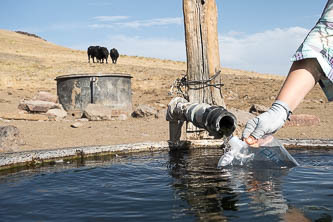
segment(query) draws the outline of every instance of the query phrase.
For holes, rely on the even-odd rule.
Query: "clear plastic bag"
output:
[[[246,143],[235,136],[233,136],[228,142],[230,149],[222,155],[218,163],[218,167],[222,167],[230,165],[242,165],[252,159],[254,155],[253,154],[249,154],[249,148],[247,144],[248,143]]]
[[[258,168],[289,168],[300,165],[298,163],[289,153],[278,140],[271,135],[269,135],[258,141],[258,147],[249,146],[245,142],[234,136],[227,142],[230,146],[230,150],[223,155],[221,157],[218,163],[218,167],[223,167],[231,165],[235,165]]]

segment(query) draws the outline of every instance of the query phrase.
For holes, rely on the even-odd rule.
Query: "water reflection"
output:
[[[288,170],[231,168],[221,170],[217,168],[217,162],[222,153],[220,149],[206,149],[167,153],[163,152],[144,153],[115,157],[102,157],[95,160],[70,164],[64,163],[56,167],[40,168],[0,177],[0,221],[157,221],[290,221],[309,221],[308,217],[313,221],[332,222],[333,205],[332,201],[333,193],[333,152],[297,153],[293,155],[301,165]]]
[[[189,153],[194,151],[175,151],[170,153],[170,158],[168,167],[170,175],[172,175],[174,180],[173,185],[177,194],[183,199],[187,201],[193,211],[200,220],[216,220],[223,221],[227,219],[223,214],[223,210],[237,210],[237,206],[235,204],[237,201],[237,193],[233,192],[233,190],[227,186],[228,182],[228,178],[224,178],[223,174],[219,175],[216,170],[216,162],[214,165],[209,159],[209,155],[204,155],[207,159],[204,161],[200,158],[189,159]],[[205,167],[201,167],[204,163]]]
[[[259,169],[235,168],[217,169],[218,156],[222,154],[222,150],[203,150],[198,149],[192,150],[170,152],[169,159],[168,169],[174,180],[173,186],[179,196],[188,202],[192,210],[201,221],[239,221],[239,219],[246,220],[266,221],[268,220],[277,221],[284,220],[289,221],[286,215],[293,214],[293,219],[297,218],[301,220],[306,219],[298,209],[288,210],[288,204],[282,192],[282,178],[287,175],[289,170]]]

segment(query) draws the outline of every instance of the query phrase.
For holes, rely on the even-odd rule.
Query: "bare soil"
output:
[[[86,51],[74,50],[56,45],[38,38],[0,29],[0,116],[19,113],[18,106],[20,100],[32,98],[39,91],[46,91],[56,94],[56,77],[62,75],[96,73],[122,73],[132,75],[133,108],[141,104],[146,104],[162,112],[166,110],[167,105],[172,98],[168,93],[173,81],[186,73],[186,63],[176,61],[121,55],[116,65],[111,64],[88,63]],[[62,121],[33,121],[0,119],[0,126],[11,125],[18,127],[25,144],[21,146],[20,150],[46,149],[81,146],[118,144],[168,140],[168,123],[162,115],[158,118],[144,118],[140,119],[130,118],[124,121],[95,121],[83,122],[79,128],[70,127],[77,120],[71,119],[66,119]],[[248,111],[252,104],[258,104],[270,106],[283,83],[284,77],[247,71],[223,68],[222,73],[222,80],[225,85],[222,90],[227,107],[231,107]],[[320,126],[292,127],[284,127],[275,135],[280,138],[317,138],[328,139],[333,137],[333,103],[328,103],[319,86],[316,86],[297,109],[295,114],[312,114],[320,118]]]

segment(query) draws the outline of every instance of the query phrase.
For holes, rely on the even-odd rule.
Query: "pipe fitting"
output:
[[[173,129],[170,128],[170,140],[175,142],[180,140],[180,129],[184,121],[187,121],[193,123],[193,125],[199,128],[202,128],[208,131],[210,135],[217,139],[221,138],[224,136],[230,136],[235,131],[237,124],[237,119],[231,112],[227,111],[224,107],[220,106],[213,106],[208,104],[202,103],[190,103],[185,98],[177,97],[172,99],[168,105],[168,111],[167,109],[166,119],[173,127]],[[175,129],[178,133],[179,138],[173,138],[171,135]],[[176,126],[178,123],[178,129]]]

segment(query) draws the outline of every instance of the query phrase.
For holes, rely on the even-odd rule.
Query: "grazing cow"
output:
[[[99,59],[99,48],[101,47],[97,46],[89,46],[87,51],[88,57],[88,63],[90,63],[90,58],[92,58],[93,62],[94,64],[95,62],[94,58],[96,58],[98,61]]]
[[[110,56],[112,60],[112,61],[115,65],[117,62],[118,56],[119,58],[119,54],[117,50],[117,49],[114,48],[110,50]]]
[[[106,61],[107,64],[108,62],[109,52],[107,48],[105,47],[100,47],[98,51],[98,58],[101,63],[104,63],[104,58]]]

